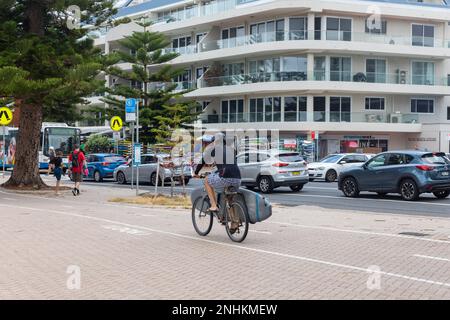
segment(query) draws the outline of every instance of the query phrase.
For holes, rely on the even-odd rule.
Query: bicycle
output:
[[[243,242],[248,234],[249,226],[249,220],[247,208],[243,197],[238,194],[238,190],[233,187],[227,187],[223,192],[217,193],[219,211],[213,213],[205,211],[210,207],[210,201],[207,194],[200,196],[193,202],[192,213],[192,220],[195,231],[201,236],[207,236],[212,229],[214,217],[222,224],[224,224],[228,237],[234,242]],[[232,229],[233,222],[238,225],[237,229]]]

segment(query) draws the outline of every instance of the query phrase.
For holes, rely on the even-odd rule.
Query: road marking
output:
[[[2,198],[3,200],[10,201],[17,201],[15,199],[9,198]]]
[[[344,269],[358,271],[366,273],[368,272],[368,268],[361,267],[338,263],[317,259],[278,252],[242,246],[229,243],[220,242],[192,236],[185,235],[167,231],[150,228],[102,218],[72,213],[58,211],[54,210],[24,207],[2,204],[0,206],[19,209],[38,211],[48,213],[52,213],[91,220],[105,222],[115,225],[120,225],[132,228],[139,229],[170,236],[202,242],[235,249],[266,254],[269,255],[308,262]],[[426,283],[450,288],[450,283],[409,276],[390,272],[378,271],[379,274],[412,281]]]
[[[450,259],[437,257],[423,255],[417,254],[415,254],[414,257],[429,259],[441,261],[450,262]]]
[[[62,205],[61,207],[65,208],[72,209],[75,207],[67,205]]]
[[[150,235],[152,233],[147,232],[137,229],[126,227],[115,225],[106,225],[101,227],[108,230],[117,231],[121,233],[124,233],[132,235],[142,236],[146,235]]]
[[[250,232],[264,234],[268,235],[272,235],[272,233],[267,231],[250,230],[248,231]]]
[[[413,240],[433,242],[437,243],[441,243],[450,244],[450,241],[434,239],[421,238],[417,237],[404,235],[384,233],[365,231],[345,229],[334,228],[332,227],[312,226],[296,224],[289,223],[285,222],[271,221],[266,221],[266,223],[273,224],[281,225],[285,225],[295,227],[309,229],[313,229],[333,231],[339,232],[350,233],[369,235],[382,236],[397,238],[409,239]]]
[[[447,206],[450,206],[450,202],[449,204],[439,203],[417,202],[397,200],[383,199],[377,199],[357,198],[353,198],[341,196],[342,197],[334,196],[317,195],[311,194],[306,195],[296,194],[284,194],[284,196],[306,197],[310,198],[312,197],[321,198],[342,199],[351,200],[356,201],[354,200],[370,201],[391,202],[392,202],[416,205],[418,204],[423,205]]]

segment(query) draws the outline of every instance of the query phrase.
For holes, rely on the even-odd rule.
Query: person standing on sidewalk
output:
[[[75,186],[72,192],[74,196],[80,195],[80,190],[79,190],[83,177],[83,169],[86,164],[85,154],[81,151],[79,145],[75,145],[74,147],[74,151],[69,155],[69,161],[70,169]]]
[[[57,181],[56,184],[55,193],[58,197],[59,194],[60,184],[63,171],[62,168],[63,162],[62,158],[63,154],[62,151],[57,151],[55,156],[52,159],[50,163],[52,166],[54,175]]]

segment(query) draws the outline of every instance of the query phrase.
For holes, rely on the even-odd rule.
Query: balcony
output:
[[[242,123],[270,123],[315,122],[338,123],[357,123],[398,124],[419,124],[419,115],[410,113],[376,113],[368,111],[366,112],[332,112],[318,111],[312,112],[300,111],[298,112],[270,112],[223,114],[218,115],[202,114],[199,119],[205,124],[219,124]]]
[[[207,41],[200,43],[198,50],[195,45],[193,50],[181,50],[180,54],[194,54],[200,52],[207,52],[216,50],[233,48],[249,46],[262,43],[267,43],[289,41],[305,41],[307,40],[323,44],[328,43],[332,44],[336,42],[341,43],[349,42],[364,43],[369,43],[377,45],[387,45],[384,51],[390,50],[394,47],[406,46],[417,49],[422,48],[430,49],[431,48],[437,48],[446,49],[450,48],[450,40],[444,40],[431,37],[420,37],[373,34],[357,32],[353,32],[321,30],[309,31],[300,30],[296,31],[277,31],[250,35],[214,41]]]
[[[314,71],[310,81],[306,71],[260,73],[242,74],[217,77],[209,77],[205,76],[200,82],[200,88],[218,87],[258,83],[275,82],[307,81],[320,82],[330,81],[333,82],[342,82],[363,83],[368,86],[372,84],[389,84],[427,86],[450,86],[448,77],[442,78],[434,77],[427,75],[414,75],[410,76],[406,73],[399,72],[394,74],[386,73],[368,73],[358,72],[354,74],[348,71],[332,71],[328,72],[320,71]]]

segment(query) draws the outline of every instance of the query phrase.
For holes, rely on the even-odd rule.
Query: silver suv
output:
[[[309,181],[309,176],[306,163],[299,153],[276,150],[265,150],[263,151],[247,151],[242,153],[237,156],[237,162],[241,172],[242,184],[250,189],[257,187],[262,193],[271,193],[275,188],[283,186],[289,186],[291,190],[296,192],[302,190],[303,186]]]

